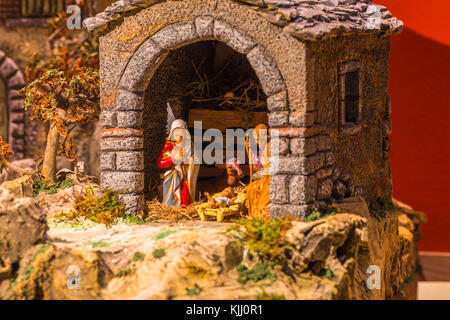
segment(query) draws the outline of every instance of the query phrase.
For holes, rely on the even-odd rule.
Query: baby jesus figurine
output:
[[[207,197],[209,203],[209,207],[213,209],[216,209],[222,207],[228,207],[234,204],[237,198],[234,194],[234,189],[231,187],[227,187],[222,191],[222,195],[223,196],[214,198],[207,192],[205,192],[205,196]]]

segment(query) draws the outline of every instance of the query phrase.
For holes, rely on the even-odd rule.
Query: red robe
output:
[[[166,153],[171,151],[175,148],[175,143],[168,141],[167,141],[162,150],[158,158],[157,164],[160,169],[165,169],[170,167],[174,165],[173,160],[169,157],[168,157]],[[181,185],[181,202],[183,207],[184,207],[190,204],[189,188],[185,179],[183,179],[183,181]]]

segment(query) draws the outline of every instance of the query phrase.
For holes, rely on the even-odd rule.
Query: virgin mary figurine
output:
[[[197,179],[200,166],[191,154],[192,149],[190,135],[185,120],[177,119],[172,122],[169,135],[158,159],[158,167],[165,170],[163,180],[163,197],[162,202],[170,206],[181,207],[185,207],[195,200]]]

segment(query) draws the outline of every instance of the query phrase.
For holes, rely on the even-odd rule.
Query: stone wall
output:
[[[27,63],[35,53],[40,52],[43,56],[47,55],[49,50],[46,44],[47,28],[34,26],[30,27],[24,25],[16,26],[10,26],[10,20],[5,20],[0,20],[0,65],[3,81],[7,83],[8,89],[8,109],[10,114],[9,123],[9,141],[12,147],[14,159],[20,159],[30,157],[37,157],[41,155],[45,145],[46,133],[46,127],[34,121],[30,121],[28,117],[22,108],[23,98],[17,95],[17,91],[25,85],[24,73]]]
[[[3,101],[0,103],[5,110],[1,113],[7,115],[6,120],[3,125],[8,129],[3,131],[8,134],[4,138],[8,141],[13,151],[13,159],[21,159],[25,157],[29,140],[28,137],[32,140],[35,133],[32,126],[26,126],[27,121],[26,119],[25,112],[22,108],[23,100],[17,93],[25,84],[24,75],[14,60],[7,56],[4,52],[0,50],[0,80],[3,84],[4,94],[2,95]]]
[[[8,118],[9,118],[8,114],[9,112],[7,104],[7,89],[6,84],[1,78],[0,80],[0,135],[2,138],[7,140],[9,135],[8,132]]]
[[[310,84],[311,103],[317,108],[314,112],[317,124],[324,127],[323,139],[327,141],[327,149],[334,151],[326,156],[330,159],[324,165],[320,172],[326,172],[326,177],[319,175],[317,199],[322,201],[332,197],[336,199],[361,193],[369,203],[378,198],[390,198],[392,194],[392,187],[389,158],[390,152],[389,136],[391,132],[390,113],[390,101],[387,95],[390,42],[388,37],[381,38],[377,36],[346,36],[318,43],[311,43],[308,49],[308,56],[311,57],[309,68],[314,71],[314,79]],[[351,130],[343,129],[340,123],[338,72],[339,65],[349,61],[357,61],[361,70],[361,108],[359,125]]]

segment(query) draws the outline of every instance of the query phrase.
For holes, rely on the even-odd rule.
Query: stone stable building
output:
[[[190,66],[189,61],[211,53],[206,43],[214,41],[225,45],[246,58],[263,89],[267,104],[267,120],[271,133],[278,132],[280,151],[279,171],[272,176],[270,191],[272,216],[287,214],[302,216],[313,207],[325,206],[333,200],[357,194],[361,195],[369,202],[391,198],[392,188],[389,159],[390,151],[390,101],[387,93],[390,35],[400,32],[404,25],[381,6],[371,4],[370,0],[272,0],[258,1],[206,0],[163,1],[151,0],[126,0],[115,2],[103,12],[84,21],[85,28],[100,35],[102,127],[101,154],[101,187],[124,192],[123,198],[131,212],[137,212],[143,208],[144,202],[151,194],[151,176],[155,170],[153,159],[164,141],[167,112],[164,100],[186,75],[194,72]]]

